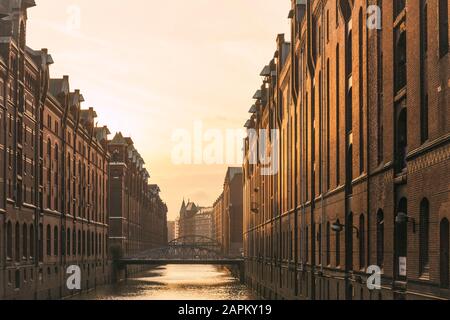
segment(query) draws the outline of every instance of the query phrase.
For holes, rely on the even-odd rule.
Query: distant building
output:
[[[222,246],[224,254],[235,255],[241,255],[243,248],[243,185],[242,168],[236,168],[232,167],[227,170],[224,182],[223,192],[213,205],[214,217],[215,238]]]
[[[180,220],[178,216],[175,221],[174,229],[175,239],[178,239],[180,235]]]
[[[188,202],[187,205],[183,199],[183,202],[180,211],[179,221],[178,225],[179,231],[178,237],[194,236],[202,236],[210,238],[214,237],[213,207],[201,207],[197,206],[194,202]]]
[[[194,224],[195,230],[194,234],[198,236],[201,236],[209,238],[213,238],[214,234],[213,210],[213,208],[212,207],[208,207],[206,208],[200,208],[196,215],[194,217]]]
[[[214,238],[218,243],[223,244],[224,242],[223,225],[223,191],[216,201],[213,206],[214,214],[213,212],[214,218]]]
[[[240,255],[243,249],[243,187],[242,168],[229,168],[226,175],[224,185],[223,206],[225,223],[223,231],[225,235],[224,249],[227,254]]]
[[[172,241],[172,240],[176,239],[176,221],[168,221],[167,224],[167,232],[168,242]]]

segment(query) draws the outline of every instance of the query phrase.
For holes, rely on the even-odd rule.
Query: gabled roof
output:
[[[161,191],[158,185],[154,184],[150,184],[149,187],[151,191],[158,193]]]
[[[249,113],[256,113],[257,112],[257,108],[256,105],[252,105],[251,109],[250,107]]]
[[[94,132],[97,139],[97,140],[101,141],[102,139],[106,139],[107,137],[107,135],[111,134],[111,133],[107,126],[102,126],[104,127],[98,127],[94,128]]]
[[[61,93],[68,93],[69,91],[69,87],[68,76],[64,76],[63,78],[59,79],[50,79],[49,88],[50,93],[56,97]]]
[[[54,64],[54,61],[51,55],[49,54],[47,49],[35,50],[27,46],[26,46],[25,50],[31,57],[34,62],[39,65],[49,65]]]
[[[11,14],[13,9],[21,8],[28,9],[28,8],[36,6],[36,4],[34,0],[0,0],[0,13],[4,15],[7,15]]]
[[[189,202],[186,207],[186,210],[189,211],[195,211],[195,213],[198,209],[196,205],[194,204],[196,203],[190,202]]]
[[[253,97],[253,99],[261,99],[262,95],[262,94],[261,90],[257,90]]]
[[[50,79],[49,89],[50,93],[51,93],[55,96],[62,92],[63,83],[63,79]]]
[[[111,141],[110,144],[123,145],[127,145],[127,141],[124,138],[121,132],[117,132],[114,137]]]
[[[260,74],[260,76],[270,76],[270,66],[266,65],[263,69]]]
[[[130,146],[134,145],[134,143],[131,137],[126,137],[124,138],[126,142],[126,143],[130,145]]]

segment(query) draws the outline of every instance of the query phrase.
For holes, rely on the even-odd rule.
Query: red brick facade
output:
[[[74,265],[81,267],[81,290],[88,290],[111,280],[111,264],[109,252],[110,184],[108,143],[108,128],[95,126],[96,112],[92,109],[82,109],[83,97],[79,90],[71,90],[68,77],[50,79],[50,65],[54,62],[46,49],[35,51],[26,46],[26,31],[27,9],[36,5],[33,0],[23,1],[0,1],[0,103],[0,299],[54,299],[71,295],[75,291],[69,291],[66,285],[68,267]],[[130,243],[126,245],[132,250],[166,242],[166,208],[158,196],[159,190],[156,186],[150,186],[141,182],[133,188],[144,191],[132,193],[139,196],[140,214],[144,216],[132,221]],[[137,210],[134,203],[133,212]]]
[[[243,248],[243,238],[242,234],[243,228],[242,224],[243,220],[243,191],[242,184],[243,180],[242,175],[242,168],[236,168],[230,167],[227,171],[224,181],[223,191],[214,204],[214,228],[217,242],[222,246],[223,254],[231,256],[241,256]]]
[[[265,298],[320,299],[430,299],[449,298],[449,196],[450,136],[449,105],[448,1],[419,1],[318,1],[292,1],[291,21],[292,39],[287,43],[282,35],[278,36],[275,56],[261,73],[264,83],[255,96],[256,104],[250,111],[252,115],[246,126],[250,129],[279,130],[279,147],[270,139],[262,148],[269,156],[273,146],[279,155],[281,165],[275,175],[263,175],[261,170],[264,166],[251,161],[252,140],[246,139],[246,157],[244,165],[244,237],[248,282]],[[367,285],[367,267],[378,264],[382,269],[382,290],[368,290]],[[371,4],[381,7],[380,29],[368,28],[367,21],[371,16]],[[406,276],[400,269],[400,262],[406,259]]]
[[[110,199],[110,236],[113,255],[128,256],[147,250],[164,246],[167,242],[167,208],[159,196],[160,190],[157,185],[149,185],[148,180],[150,176],[148,172],[144,167],[144,161],[135,148],[131,138],[124,138],[120,132],[109,142],[108,148],[111,155],[110,168],[110,187],[109,191]]]

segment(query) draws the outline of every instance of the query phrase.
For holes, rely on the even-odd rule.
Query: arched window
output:
[[[86,253],[86,231],[83,231],[82,244],[82,255],[85,255]]]
[[[305,242],[305,261],[308,262],[309,262],[309,227],[307,226],[306,225]]]
[[[377,237],[377,243],[376,241],[377,248],[376,246],[377,252],[377,265],[381,268],[385,267],[384,266],[384,214],[382,210],[379,210],[377,214],[377,231],[376,229]]]
[[[59,161],[59,147],[57,143],[55,143],[55,148],[54,157],[55,161],[58,161]],[[57,164],[59,163],[57,162],[56,164]],[[57,167],[58,169],[58,165],[57,165]]]
[[[341,239],[340,232],[335,232],[335,243],[336,249],[335,253],[336,267],[339,267],[341,264],[341,254],[340,250],[341,246]],[[339,218],[336,222],[336,225],[341,225]]]
[[[331,241],[330,237],[331,229],[330,222],[327,222],[326,239],[326,261],[327,265],[329,265],[331,264],[330,247],[330,241]]]
[[[70,256],[71,254],[71,230],[69,227],[67,230],[67,246],[66,244],[67,250],[67,255]]]
[[[24,223],[23,226],[22,232],[23,236],[22,243],[22,254],[24,259],[28,259],[28,229],[27,224]]]
[[[346,189],[348,194],[352,194],[353,192],[353,147],[351,144],[348,148],[347,152],[346,165]]]
[[[439,0],[439,47],[440,57],[442,58],[448,54],[449,50],[449,25],[448,4],[448,0]]]
[[[61,229],[60,236],[61,256],[65,256],[66,254],[66,247],[67,249],[66,242],[66,232],[65,228],[62,227]]]
[[[92,232],[91,237],[92,242],[91,245],[92,249],[91,250],[91,254],[94,255],[96,254],[96,239],[97,239],[95,234],[93,233],[95,232]]]
[[[82,239],[81,232],[79,229],[78,234],[78,247],[77,254],[80,255],[82,254]]]
[[[72,255],[76,256],[77,252],[77,239],[75,227],[73,231],[72,246]]]
[[[51,158],[51,142],[50,138],[48,138],[47,143],[47,154],[49,157],[49,162]]]
[[[407,112],[405,107],[400,112],[397,120],[396,131],[396,173],[399,173],[406,169],[407,165],[406,159],[408,142],[407,137]]]
[[[39,257],[39,261],[42,262],[44,257],[44,228],[42,223],[40,224],[39,225],[39,239],[38,237],[39,245],[39,251],[38,253]]]
[[[366,265],[366,261],[365,257],[366,253],[365,238],[365,218],[364,214],[360,214],[359,225],[359,255],[360,269],[362,270],[364,269]]]
[[[441,221],[440,226],[440,283],[442,288],[449,288],[450,284],[449,273],[450,266],[449,261],[449,244],[450,240],[449,235],[449,220],[445,218]]]
[[[354,230],[353,225],[354,227],[353,220],[353,214],[351,211],[347,216],[345,225],[346,225],[345,229],[346,233],[346,264],[349,269],[349,270],[353,270],[353,234]]]
[[[351,133],[353,129],[353,90],[354,89],[350,88],[347,94],[346,99],[346,110],[345,108],[346,132],[347,134]]]
[[[47,225],[46,236],[46,248],[47,256],[51,256],[51,229],[50,225]]]
[[[419,256],[420,268],[420,274],[424,274],[429,272],[429,236],[430,232],[429,227],[430,229],[429,220],[429,202],[427,199],[423,199],[420,205],[420,236],[419,234],[420,244],[419,248],[420,250]]]
[[[319,249],[318,255],[318,259],[319,265],[322,265],[322,253],[323,255],[322,246],[322,224],[318,224],[317,240],[317,244]]]
[[[396,28],[394,32],[396,40],[395,47],[394,65],[395,87],[395,93],[396,93],[405,87],[407,82],[407,72],[406,65],[407,61],[406,48],[406,32],[399,29],[401,28]]]
[[[340,48],[338,43],[336,49],[336,67],[335,65],[336,71],[335,79],[336,93],[335,100],[336,108],[335,118],[336,128],[336,133],[335,131],[336,139],[336,152],[335,156],[336,160],[336,186],[340,186],[340,143],[340,130],[339,126],[340,122],[340,83],[341,79],[340,72]]]
[[[9,221],[7,224],[7,257],[8,259],[12,259],[13,253],[13,246],[12,241],[13,243],[12,232],[12,223]]]
[[[420,58],[422,62],[420,64],[420,88],[421,100],[420,109],[421,141],[422,144],[428,140],[429,136],[429,110],[428,85],[427,81],[428,75],[428,69],[426,61],[428,46],[428,0],[420,0]]]
[[[352,65],[353,59],[353,37],[352,30],[350,29],[347,34],[347,39],[345,48],[346,50],[346,74],[347,78],[351,77],[353,64]]]
[[[91,237],[90,232],[87,232],[87,256],[90,256],[91,254]]]
[[[34,226],[32,225],[30,225],[29,238],[30,236],[30,249],[29,247],[30,254],[30,258],[33,259],[34,259],[35,255],[35,237]]]
[[[20,252],[20,224],[17,222],[15,226],[15,258],[16,262],[20,262],[21,257]]]
[[[407,202],[407,198],[402,198],[399,202],[397,208],[395,234],[395,245],[396,269],[395,267],[396,272],[396,276],[404,278],[405,276],[400,274],[401,259],[407,258],[407,245],[408,227],[407,229],[408,223],[408,219],[403,217],[408,217]]]
[[[406,5],[406,1],[404,0],[395,0],[397,1],[393,1],[394,13],[394,19],[404,10]]]
[[[59,252],[59,237],[58,228],[56,225],[54,228],[54,256],[58,256]]]
[[[358,39],[359,53],[358,52],[359,58],[359,93],[359,151],[360,149],[359,155],[359,159],[360,173],[363,173],[364,169],[364,151],[363,153],[364,147],[364,90],[363,67],[363,45],[365,21],[363,15],[363,11],[360,7],[359,14],[359,29],[358,33],[359,35]]]

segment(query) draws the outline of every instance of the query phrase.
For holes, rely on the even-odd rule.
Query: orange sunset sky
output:
[[[48,48],[55,62],[51,69],[52,77],[70,76],[71,90],[80,88],[85,98],[84,108],[93,107],[97,110],[99,125],[108,125],[111,132],[122,131],[124,135],[131,136],[144,159],[151,176],[150,182],[161,185],[163,199],[169,206],[169,219],[176,219],[183,196],[203,206],[211,206],[221,191],[227,165],[174,165],[170,157],[174,144],[172,136],[177,128],[193,131],[194,121],[202,121],[204,127],[224,130],[241,128],[248,117],[248,111],[253,101],[252,96],[261,83],[259,74],[264,65],[274,56],[276,34],[289,31],[287,15],[290,8],[290,0],[172,0],[168,1],[142,0],[36,0],[37,6],[29,10],[28,33],[28,45],[34,49]]]

